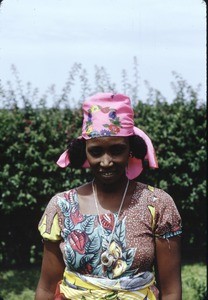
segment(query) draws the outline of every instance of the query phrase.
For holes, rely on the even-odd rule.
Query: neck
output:
[[[97,203],[100,207],[100,208],[109,210],[114,211],[118,211],[119,208],[123,200],[124,203],[129,184],[129,181],[126,177],[124,181],[119,182],[119,185],[114,185],[116,184],[111,185],[103,186],[105,185],[100,185],[95,181],[93,181],[92,185],[94,197]]]

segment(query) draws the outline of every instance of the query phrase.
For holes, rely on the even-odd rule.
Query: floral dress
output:
[[[72,189],[55,195],[50,201],[45,211],[39,224],[39,230],[43,238],[55,242],[60,240],[60,247],[66,267],[66,269],[61,286],[61,290],[67,299],[108,299],[106,293],[103,294],[103,289],[110,291],[115,291],[116,297],[111,299],[157,299],[158,292],[154,284],[154,279],[152,275],[152,271],[154,259],[155,238],[159,238],[168,239],[174,236],[181,234],[181,218],[173,200],[166,192],[138,182],[135,189],[128,207],[122,210],[117,221],[117,213],[108,213],[99,215],[82,214],[79,209],[79,201],[76,189]],[[101,254],[108,249],[112,263],[109,267],[101,265]],[[85,293],[76,297],[77,290],[85,291],[94,290],[95,298],[90,298],[91,294]],[[137,292],[141,294],[144,289],[144,297],[139,298]],[[100,293],[98,298],[98,291],[94,287],[99,286]],[[116,224],[112,239],[111,236],[114,225]],[[125,293],[118,295],[118,291]]]

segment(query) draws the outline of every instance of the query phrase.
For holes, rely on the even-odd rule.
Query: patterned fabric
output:
[[[107,136],[130,136],[134,134],[133,129],[134,125],[134,121],[133,119],[134,113],[130,103],[130,100],[128,96],[120,94],[104,93],[98,93],[90,97],[85,100],[82,107],[83,109],[83,117],[82,136],[84,139],[88,139],[96,137]]]
[[[88,110],[87,114],[87,118],[85,126],[86,133],[88,137],[93,138],[93,137],[110,136],[114,136],[118,135],[121,129],[122,128],[120,119],[117,115],[116,109],[108,107],[103,107],[99,105],[92,105],[90,109]],[[101,129],[94,128],[93,120],[93,116],[94,114],[102,112],[104,117],[106,117],[106,122],[102,116],[102,122]],[[100,116],[99,119],[101,119]]]
[[[58,194],[52,198],[48,205],[40,222],[39,229],[43,238],[55,241],[61,241],[60,246],[66,266],[66,272],[71,272],[82,275],[98,278],[103,278],[114,282],[118,282],[121,291],[121,283],[142,273],[151,272],[152,270],[154,258],[155,238],[167,238],[181,234],[181,220],[177,209],[171,197],[163,191],[137,182],[136,187],[128,207],[121,211],[115,230],[110,249],[111,253],[115,259],[115,263],[110,267],[103,268],[100,262],[101,253],[105,251],[112,231],[117,213],[102,214],[100,217],[102,228],[99,223],[99,219],[97,215],[92,215],[82,214],[79,209],[78,195],[76,189],[74,189]],[[67,295],[66,290],[75,289],[66,284],[66,279],[61,282],[61,292]],[[148,286],[147,291],[154,290],[155,300],[157,292],[153,284],[150,289]],[[133,286],[129,289],[133,292]],[[101,231],[103,226],[104,234]]]
[[[145,299],[156,300],[154,289],[150,288],[152,287],[154,282],[154,277],[152,273],[148,272],[138,274],[134,276],[128,277],[122,277],[122,279],[114,280],[103,278],[94,277],[78,274],[80,273],[71,272],[66,270],[64,274],[63,281],[60,283],[59,288],[60,293],[65,295],[69,299],[85,299],[89,300],[98,299],[122,299],[126,300]]]
[[[114,136],[119,136],[126,137],[135,135],[141,137],[145,141],[147,148],[147,154],[145,158],[151,168],[158,168],[158,164],[153,145],[148,135],[142,130],[134,126],[134,118],[133,120],[134,113],[130,103],[130,99],[128,96],[120,94],[104,93],[98,93],[86,99],[86,100],[83,104],[83,115],[82,136],[78,138],[84,138],[85,140],[97,137]],[[136,178],[143,171],[142,160],[134,157],[129,158],[128,168],[126,171],[126,176],[130,179]],[[58,165],[63,168],[70,164],[70,158],[67,150],[62,153],[57,162]],[[87,160],[82,167],[86,168],[90,166]]]

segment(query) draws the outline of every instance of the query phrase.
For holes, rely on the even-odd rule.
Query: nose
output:
[[[109,167],[113,166],[113,164],[112,157],[107,154],[104,154],[101,159],[100,164],[100,166],[105,167]]]

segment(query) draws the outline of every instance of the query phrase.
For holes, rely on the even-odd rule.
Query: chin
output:
[[[119,175],[118,173],[114,172],[107,172],[100,174],[96,176],[95,174],[95,178],[99,180],[101,182],[107,184],[115,184],[119,183],[119,184],[124,180],[122,179],[126,178],[126,174],[124,173],[123,173]]]

